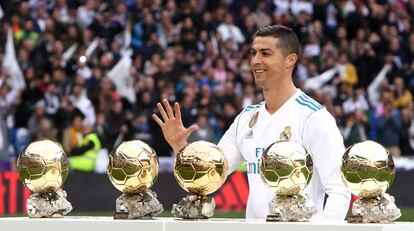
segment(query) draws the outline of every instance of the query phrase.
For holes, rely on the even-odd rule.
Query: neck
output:
[[[264,100],[265,98],[266,104],[266,108],[269,113],[272,114],[278,110],[285,102],[295,94],[298,90],[294,85],[292,81],[290,80],[283,84],[279,84],[276,86],[271,87],[273,88],[263,89]]]

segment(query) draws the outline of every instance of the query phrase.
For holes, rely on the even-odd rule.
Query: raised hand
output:
[[[157,103],[157,108],[161,115],[162,119],[161,119],[155,114],[151,115],[156,122],[161,128],[164,136],[166,140],[173,149],[176,154],[179,151],[187,145],[187,139],[191,133],[197,129],[197,125],[193,125],[188,128],[185,128],[182,123],[180,107],[178,102],[175,102],[174,107],[174,112],[169,104],[168,100],[164,99],[163,98],[162,103]]]

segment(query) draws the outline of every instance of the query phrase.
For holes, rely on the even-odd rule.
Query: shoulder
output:
[[[324,109],[324,106],[323,106],[315,100],[306,94],[302,92],[302,93],[295,97],[294,102],[299,110],[303,112],[304,113],[312,114],[315,112],[320,111]]]
[[[336,127],[336,123],[334,117],[330,114],[326,108],[314,99],[304,93],[300,93],[294,100],[295,108],[304,124],[305,127],[317,127],[321,129],[325,127],[329,128],[333,126]]]

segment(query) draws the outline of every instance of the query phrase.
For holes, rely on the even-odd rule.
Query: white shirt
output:
[[[269,115],[264,102],[246,107],[237,117],[229,129],[222,138],[218,145],[223,151],[228,159],[230,172],[234,171],[244,159],[247,163],[247,172],[250,191],[246,211],[246,218],[261,219],[268,215],[268,203],[276,196],[261,179],[259,165],[261,155],[266,148],[276,141],[280,140],[281,133],[290,130],[290,140],[302,144],[311,154],[314,166],[312,179],[305,191],[314,203],[318,212],[312,219],[344,220],[348,209],[351,195],[341,179],[340,170],[341,158],[345,150],[342,137],[334,119],[325,108],[299,90],[274,113]],[[323,209],[325,193],[329,195],[325,207]],[[256,123],[252,118],[258,113]]]
[[[359,95],[358,96],[358,97],[355,101],[352,97],[348,99],[344,102],[342,106],[343,110],[344,113],[346,114],[355,112],[357,110],[367,111],[369,108],[369,106],[367,102],[364,97],[365,96]]]
[[[217,29],[217,30],[220,34],[222,39],[222,41],[227,41],[225,40],[231,39],[235,42],[238,43],[242,43],[246,40],[238,27],[232,24],[231,24],[221,23]]]

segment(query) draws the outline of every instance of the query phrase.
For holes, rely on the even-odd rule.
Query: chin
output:
[[[257,86],[263,88],[264,84],[264,80],[260,78],[254,77],[255,83]]]

